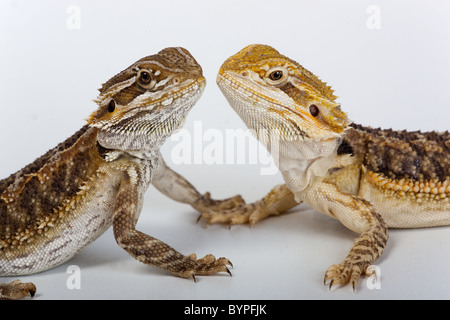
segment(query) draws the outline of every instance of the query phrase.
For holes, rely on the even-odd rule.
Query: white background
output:
[[[194,121],[202,121],[203,130],[215,128],[220,130],[244,128],[243,124],[228,105],[215,84],[215,77],[221,62],[248,44],[255,43],[269,44],[298,62],[334,87],[344,110],[356,122],[377,127],[416,130],[445,130],[449,129],[450,45],[450,5],[448,1],[289,1],[199,0],[159,1],[33,1],[5,0],[0,2],[0,179],[18,170],[75,132],[96,107],[92,101],[102,83],[141,57],[155,53],[167,46],[182,46],[188,49],[202,66],[208,82],[204,95],[189,115],[184,127],[192,132]],[[263,221],[252,227],[196,224],[197,214],[189,207],[169,200],[150,187],[137,228],[166,242],[185,254],[196,252],[199,257],[209,253],[227,257],[234,263],[233,276],[198,277],[198,282],[174,277],[162,270],[139,263],[117,246],[110,230],[68,263],[47,272],[22,278],[38,285],[38,299],[120,298],[153,299],[387,299],[450,298],[450,231],[448,227],[416,230],[392,230],[385,253],[376,263],[381,269],[381,290],[369,290],[363,277],[354,294],[349,286],[330,291],[321,283],[327,267],[344,259],[356,236],[339,223],[302,205],[292,213]],[[259,165],[219,164],[172,164],[172,168],[181,173],[202,192],[211,191],[214,198],[223,198],[239,193],[249,202],[257,200],[282,180],[280,175],[262,176]],[[66,269],[72,263],[81,267],[81,290],[68,290]],[[380,29],[371,30],[367,26],[370,4],[380,9]],[[71,16],[67,11],[72,4],[80,10],[80,29],[69,29],[67,23]],[[171,151],[176,142],[169,141],[162,149],[166,159],[171,165]]]

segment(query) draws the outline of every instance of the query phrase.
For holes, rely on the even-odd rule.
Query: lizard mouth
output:
[[[181,85],[181,89],[173,90],[169,87],[165,92],[160,91],[156,92],[146,92],[137,97],[126,106],[116,105],[114,112],[110,114],[106,107],[100,108],[88,121],[91,126],[106,130],[113,128],[120,128],[126,122],[128,122],[139,115],[140,117],[153,118],[158,115],[167,114],[168,118],[170,115],[184,110],[183,105],[193,105],[200,97],[206,85],[206,79],[202,76],[194,80],[188,80]],[[171,86],[176,89],[180,84]],[[107,105],[107,100],[102,104]],[[190,111],[185,109],[185,112]]]
[[[206,80],[203,76],[196,80],[190,80],[178,90],[159,94],[157,95],[151,92],[144,94],[132,101],[132,103],[124,110],[123,115],[135,112],[147,111],[148,112],[159,109],[159,108],[164,109],[175,106],[175,108],[182,106],[182,103],[176,103],[177,100],[186,101],[192,99],[196,101],[202,93],[206,85]]]
[[[221,68],[217,77],[217,83],[227,99],[239,115],[246,114],[253,112],[262,113],[258,118],[267,118],[270,114],[270,121],[264,121],[263,125],[268,126],[272,125],[272,122],[277,122],[277,129],[286,128],[303,138],[310,138],[311,136],[320,136],[322,139],[335,138],[339,136],[339,131],[335,132],[312,116],[309,111],[303,111],[295,106],[295,102],[289,101],[292,99],[283,92],[277,91],[264,86],[261,91],[261,85],[247,79],[248,75],[241,75],[226,71]],[[263,92],[267,90],[273,93],[273,97]],[[249,115],[247,117],[254,118],[255,116]],[[257,108],[263,109],[258,112]],[[253,123],[255,119],[250,119]]]
[[[300,117],[302,123],[307,123],[307,119],[305,115],[298,111],[285,106],[269,96],[263,94],[258,90],[246,84],[237,76],[227,73],[221,68],[217,77],[217,84],[233,108],[250,128],[257,130],[264,129],[271,130],[275,130],[279,132],[280,137],[290,140],[297,139],[303,139],[309,137],[306,131],[299,125],[299,121],[294,119],[294,117]],[[252,106],[257,106],[265,111],[252,110],[246,105],[245,100]],[[261,114],[261,116],[255,116],[254,113]]]
[[[217,83],[220,88],[227,90],[228,88],[233,89],[239,92],[244,96],[248,97],[253,100],[255,104],[262,101],[271,106],[265,108],[269,111],[275,112],[283,115],[288,112],[300,117],[306,121],[306,116],[299,111],[288,107],[280,103],[276,100],[262,93],[261,94],[261,90],[254,89],[247,85],[236,76],[230,75],[225,72],[221,68],[218,75],[217,79]]]
[[[132,108],[128,107],[120,116],[117,121],[109,121],[100,126],[98,136],[99,142],[104,148],[123,150],[141,150],[154,149],[160,147],[167,137],[175,130],[182,126],[187,114],[200,97],[205,86],[205,79],[202,77],[197,80],[192,81],[177,91],[167,94],[156,100],[152,100],[148,104],[142,101],[137,106]]]

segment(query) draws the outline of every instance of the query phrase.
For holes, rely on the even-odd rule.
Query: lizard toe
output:
[[[351,284],[354,291],[358,283],[361,276],[363,275],[366,268],[365,264],[357,263],[346,260],[345,259],[342,263],[335,265],[330,266],[327,270],[325,274],[324,281],[324,285],[329,284],[329,290],[334,285],[342,285]]]

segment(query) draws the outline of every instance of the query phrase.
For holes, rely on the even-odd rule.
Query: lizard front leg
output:
[[[225,208],[221,210],[213,210],[209,208],[202,208],[203,203],[198,203],[197,206],[201,208],[200,212],[202,212],[199,218],[207,220],[207,224],[214,223],[243,224],[248,223],[252,226],[259,221],[273,215],[278,215],[300,204],[295,199],[294,195],[286,184],[275,186],[263,199],[246,205],[245,203],[233,208]]]
[[[149,265],[153,265],[164,269],[178,276],[186,278],[193,276],[195,280],[195,275],[212,275],[222,271],[231,274],[226,265],[231,265],[230,261],[224,257],[217,259],[212,255],[207,255],[200,259],[196,259],[195,253],[186,257],[165,243],[135,229],[142,202],[142,193],[139,186],[133,184],[130,177],[126,176],[122,182],[117,195],[113,223],[113,231],[116,242],[132,256],[139,261]]]
[[[240,195],[221,200],[217,200],[211,199],[209,191],[203,195],[198,192],[195,187],[179,174],[167,166],[161,156],[160,158],[160,163],[152,179],[152,183],[159,191],[173,200],[190,205],[201,213],[212,212],[222,213],[225,210],[230,210],[242,206],[245,202]]]
[[[336,218],[348,228],[360,234],[355,240],[354,244],[344,261],[339,264],[333,265],[328,268],[325,274],[324,283],[329,282],[330,287],[335,284],[340,284],[344,285],[350,283],[354,290],[360,278],[382,253],[387,243],[388,237],[388,232],[387,225],[369,202],[357,196],[343,192],[332,182],[319,182],[310,187],[302,193],[303,200],[316,210]]]

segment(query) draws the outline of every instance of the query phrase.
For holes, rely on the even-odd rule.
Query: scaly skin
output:
[[[211,275],[221,272],[228,272],[229,259],[223,258],[216,259],[210,254],[198,260],[194,254],[185,256],[163,242],[135,229],[142,206],[144,193],[151,182],[162,193],[175,200],[189,204],[198,209],[220,207],[232,208],[242,203],[242,199],[238,197],[220,201],[210,199],[209,194],[201,195],[189,182],[166,166],[158,150],[169,135],[183,123],[188,112],[200,97],[205,85],[202,69],[185,48],[166,48],[158,53],[141,59],[106,82],[102,87],[96,101],[99,106],[89,119],[87,124],[71,137],[26,167],[0,182],[0,276],[28,275],[49,269],[67,261],[86,245],[93,241],[112,225],[116,242],[132,256],[141,262],[162,268],[180,277],[194,277],[198,275]],[[35,294],[36,289],[33,284],[15,281],[8,284],[0,284],[0,299],[15,299]]]
[[[263,199],[251,204],[244,204],[221,212],[206,210],[200,217],[211,223],[254,223],[269,216],[282,213],[303,201],[318,211],[337,219],[347,227],[359,234],[351,250],[343,262],[332,266],[326,271],[324,281],[330,284],[350,284],[355,287],[360,278],[382,253],[387,243],[389,227],[402,228],[450,225],[450,134],[434,132],[425,133],[374,129],[351,123],[338,104],[331,88],[302,66],[267,45],[250,45],[225,61],[221,67],[217,79],[218,85],[230,104],[250,129],[255,130],[259,139],[264,142],[277,161],[286,184],[276,187]]]

